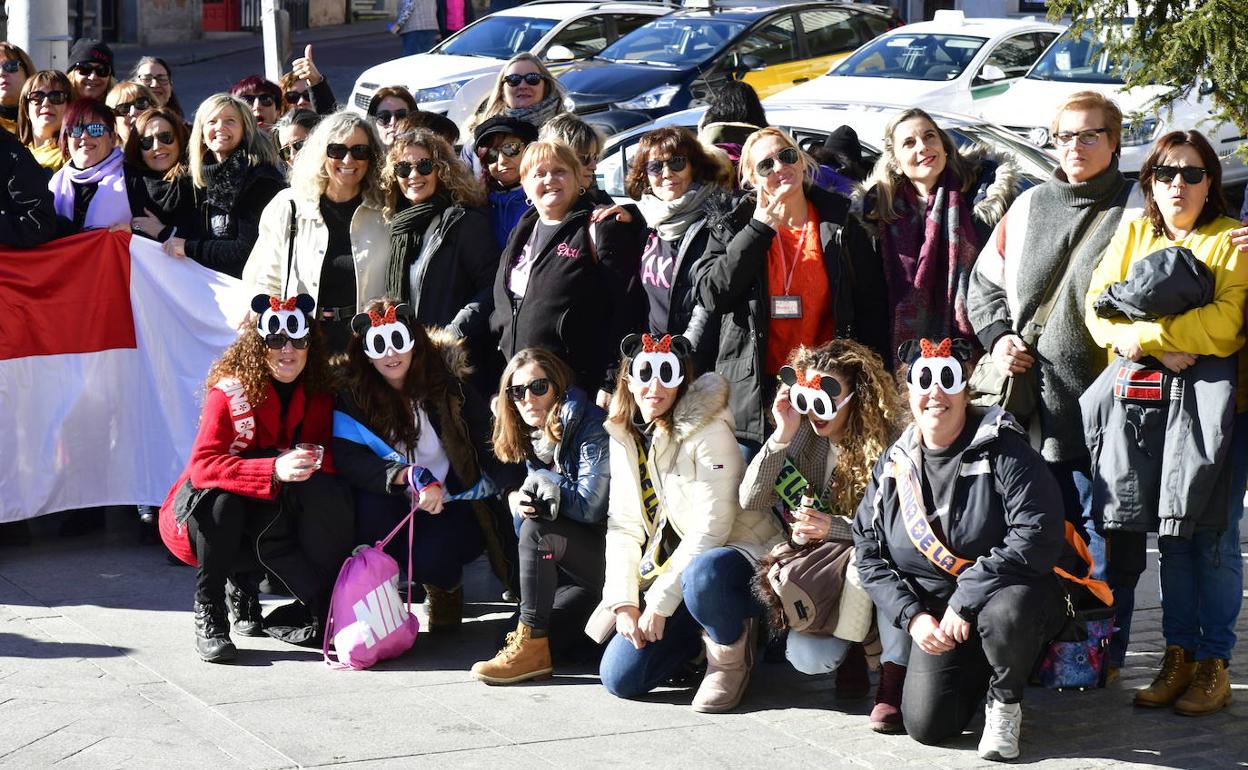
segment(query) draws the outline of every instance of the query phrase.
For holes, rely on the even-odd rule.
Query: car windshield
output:
[[[1094,35],[1091,30],[1085,30],[1081,36],[1075,37],[1068,31],[1051,45],[1026,75],[1026,79],[1077,83],[1122,84],[1126,68],[1121,61],[1112,59],[1105,50],[1103,41]]]
[[[713,18],[663,18],[646,24],[630,33],[602,51],[598,58],[613,62],[637,63],[679,68],[697,65],[708,59],[736,38],[746,27],[746,23]]]
[[[455,55],[487,57],[506,60],[519,53],[529,51],[558,23],[551,19],[538,19],[515,16],[494,15],[486,18],[468,28],[442,46],[435,49],[435,53]]]
[[[833,76],[873,77],[930,81],[946,81],[955,79],[963,72],[986,42],[985,38],[971,36],[915,33],[889,35],[873,40],[862,47],[827,74]]]

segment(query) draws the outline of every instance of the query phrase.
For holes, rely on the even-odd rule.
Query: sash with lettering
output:
[[[647,585],[664,572],[667,568],[672,555],[680,544],[682,535],[668,519],[666,511],[650,478],[645,454],[639,453],[638,465],[643,517],[647,538],[638,570],[642,583]]]
[[[213,387],[227,395],[235,436],[227,450],[230,455],[237,456],[251,446],[255,439],[256,422],[253,408],[246,396],[242,383],[234,378],[222,378]],[[172,503],[176,521],[179,526],[183,525],[191,516],[207,491],[196,488],[188,478],[178,490]]]
[[[903,521],[907,535],[916,549],[934,565],[956,578],[975,563],[954,554],[940,541],[927,518],[923,503],[922,492],[917,470],[911,459],[902,448],[895,446],[890,451],[889,473],[896,483]]]
[[[828,512],[827,506],[815,492],[813,487],[790,459],[786,457],[783,465],[776,479],[774,488],[780,504],[787,511],[792,511],[800,507],[802,495],[807,494],[814,499],[815,503],[813,507],[820,512]]]

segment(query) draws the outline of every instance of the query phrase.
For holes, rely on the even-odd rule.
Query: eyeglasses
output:
[[[262,106],[267,107],[272,107],[275,103],[275,99],[273,95],[265,93],[254,93],[250,94],[243,94],[238,96],[239,99],[245,102],[253,104],[257,102]]]
[[[143,151],[149,151],[153,149],[157,143],[167,146],[174,146],[175,142],[175,138],[173,132],[169,131],[162,131],[152,135],[146,135],[140,136],[138,140],[140,146]]]
[[[495,148],[480,148],[479,151],[484,161],[488,164],[493,164],[497,162],[500,154],[509,157],[516,157],[522,153],[526,145],[522,142],[506,142]]]
[[[302,150],[306,140],[300,139],[301,140],[296,140],[280,148],[281,156],[288,162],[292,161],[293,156]]]
[[[276,333],[272,334],[266,334],[264,338],[265,345],[272,350],[282,350],[288,342],[294,349],[305,349],[309,347],[311,339],[311,334],[306,334],[299,338],[293,338],[284,333]]]
[[[54,105],[61,105],[67,102],[69,96],[67,92],[62,90],[46,91],[33,91],[28,94],[27,98],[29,103],[43,103],[45,100]]]
[[[142,75],[137,78],[140,83],[149,87],[153,85],[166,86],[172,81],[168,75]]]
[[[388,125],[393,121],[397,122],[409,116],[411,110],[405,109],[400,109],[392,111],[386,110],[378,111],[374,116],[375,122],[380,125]]]
[[[313,101],[309,90],[305,90],[303,91],[288,91],[284,94],[286,102],[290,104],[295,104],[304,101],[308,102],[309,104]]]
[[[545,78],[541,73],[527,73],[523,75],[519,74],[512,74],[506,75],[503,79],[507,86],[514,88],[518,87],[522,81],[531,86],[536,86],[542,82]]]
[[[1076,132],[1064,131],[1053,134],[1053,138],[1056,146],[1069,146],[1077,139],[1080,144],[1086,146],[1091,146],[1097,144],[1101,134],[1109,132],[1107,128],[1102,127],[1095,129],[1087,129]]]
[[[112,70],[110,65],[99,63],[80,63],[75,65],[72,69],[82,76],[87,77],[92,75],[102,78],[110,77]]]
[[[788,147],[769,157],[761,160],[755,165],[755,171],[758,176],[763,177],[768,177],[775,171],[777,162],[791,166],[797,164],[799,157],[799,153],[796,148]]]
[[[434,172],[434,163],[432,159],[428,158],[422,158],[414,163],[407,161],[400,161],[394,165],[394,173],[399,178],[408,178],[410,174],[414,171],[421,176],[428,176]]]
[[[1181,177],[1186,184],[1193,185],[1201,183],[1206,177],[1208,173],[1206,168],[1194,166],[1179,166],[1157,165],[1153,167],[1153,177],[1156,181],[1166,185],[1172,184],[1176,177]]]
[[[329,158],[337,160],[345,159],[348,153],[350,154],[353,159],[362,161],[367,160],[371,157],[371,151],[369,145],[365,144],[357,144],[349,146],[338,143],[327,144],[326,153]]]
[[[88,124],[77,124],[69,128],[68,132],[69,136],[75,139],[81,138],[85,134],[92,138],[99,138],[110,132],[110,128],[107,124],[101,123],[92,123]]]
[[[118,114],[125,114],[130,113],[132,109],[142,112],[153,107],[151,100],[142,96],[132,101],[118,103],[113,108],[114,112]]]
[[[0,70],[9,74],[15,73],[22,69],[22,64],[19,60],[13,59],[0,62]]]
[[[654,160],[648,161],[645,165],[646,173],[651,176],[660,176],[665,166],[673,173],[680,173],[688,166],[688,158],[685,156],[674,156],[669,158],[661,160]]]
[[[526,384],[514,385],[505,388],[510,399],[517,402],[524,400],[526,396],[526,391],[531,391],[534,396],[539,397],[546,395],[551,386],[549,378],[537,378]]]

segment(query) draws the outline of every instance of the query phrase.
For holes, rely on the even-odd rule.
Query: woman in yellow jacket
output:
[[[1225,528],[1220,531],[1198,529],[1191,539],[1164,535],[1159,538],[1164,638],[1167,646],[1161,669],[1151,686],[1136,692],[1135,704],[1147,707],[1174,706],[1176,712],[1192,716],[1213,713],[1231,701],[1226,669],[1236,638],[1234,628],[1242,601],[1242,558],[1239,546],[1239,527],[1248,472],[1248,360],[1243,353],[1244,304],[1248,294],[1248,259],[1230,241],[1238,222],[1226,216],[1219,158],[1204,136],[1197,131],[1175,132],[1160,137],[1143,165],[1140,180],[1145,199],[1144,217],[1123,221],[1090,280],[1086,303],[1086,324],[1093,338],[1110,352],[1134,361],[1151,355],[1173,372],[1180,372],[1204,355],[1225,357],[1239,353],[1238,410],[1231,440],[1232,487]],[[1091,306],[1108,285],[1125,279],[1132,262],[1172,245],[1186,247],[1214,273],[1214,300],[1207,305],[1152,321],[1130,322],[1098,318]],[[1117,626],[1129,632],[1134,582],[1116,585]]]

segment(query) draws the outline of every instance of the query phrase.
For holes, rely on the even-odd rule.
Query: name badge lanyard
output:
[[[782,269],[785,275],[784,286],[784,294],[770,297],[772,319],[799,319],[803,317],[802,296],[791,294],[791,285],[802,254],[802,249],[805,243],[810,220],[808,219],[801,229],[797,247],[791,267],[789,263],[788,252],[783,236],[777,233],[782,261]]]

